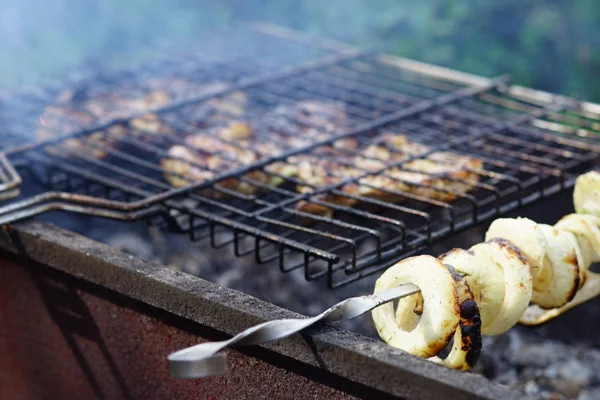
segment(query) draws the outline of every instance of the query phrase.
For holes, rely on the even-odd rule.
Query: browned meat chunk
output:
[[[267,126],[267,130],[273,134],[284,137],[289,147],[301,147],[309,145],[314,142],[327,139],[332,136],[342,133],[348,126],[347,116],[344,103],[333,101],[315,101],[301,101],[297,103],[286,105],[281,105],[277,107],[265,117],[264,122]]]
[[[332,215],[332,209],[315,201],[344,206],[353,206],[359,203],[358,199],[344,195],[357,196],[391,202],[403,201],[402,193],[412,194],[425,198],[447,202],[452,201],[462,194],[468,193],[479,180],[478,172],[484,167],[481,160],[448,152],[437,152],[424,157],[418,156],[430,151],[428,147],[399,134],[386,134],[377,143],[362,147],[354,146],[355,150],[351,154],[339,149],[337,154],[330,154],[324,158],[322,154],[304,155],[289,161],[297,166],[296,178],[308,184],[297,188],[300,193],[309,193],[315,189],[337,184],[348,179],[358,179],[337,189],[344,194],[335,194],[327,192],[313,196],[310,201],[302,201],[296,207],[303,211],[328,216]],[[414,157],[416,158],[398,166],[391,166],[395,163],[399,163]]]
[[[57,99],[56,103],[46,108],[42,116],[43,123],[36,132],[38,140],[45,140],[57,137],[88,126],[92,124],[127,117],[164,106],[174,101],[222,89],[226,84],[220,83],[199,85],[179,78],[148,81],[147,93],[115,93],[86,97],[72,91],[63,92]],[[76,151],[97,158],[104,158],[108,153],[99,146],[104,146],[109,149],[118,146],[120,140],[126,135],[153,134],[174,134],[175,130],[156,114],[150,113],[131,120],[129,125],[115,125],[106,132],[93,132],[84,139],[74,138],[65,141],[63,145],[67,150]],[[235,92],[218,98],[213,98],[194,106],[194,110],[209,118],[213,115],[215,122],[224,119],[223,115],[243,115],[247,96],[242,92]],[[95,148],[89,146],[89,142],[95,144]],[[49,147],[49,151],[55,151],[54,147]]]
[[[448,152],[438,152],[424,156],[431,148],[401,134],[393,133],[384,133],[376,139],[362,143],[355,139],[336,140],[333,145],[323,146],[309,153],[291,157],[285,162],[275,162],[264,168],[266,172],[256,171],[244,176],[266,185],[279,185],[291,176],[303,183],[297,186],[297,192],[310,194],[313,190],[340,183],[347,180],[354,181],[340,186],[337,194],[328,192],[317,194],[298,204],[297,209],[313,214],[331,216],[333,211],[327,204],[352,207],[361,201],[357,197],[369,198],[390,202],[400,202],[406,197],[402,194],[410,194],[429,199],[449,202],[470,191],[479,180],[478,171],[484,168],[481,160]],[[179,187],[195,182],[211,179],[220,172],[230,171],[265,157],[273,156],[284,150],[281,143],[287,148],[302,147],[343,132],[347,127],[347,119],[343,104],[335,102],[304,101],[295,104],[278,107],[258,122],[258,126],[268,143],[274,143],[268,148],[259,149],[265,145],[256,141],[256,136],[262,136],[245,124],[240,124],[248,129],[235,129],[233,125],[212,134],[222,139],[234,140],[235,146],[218,141],[206,140],[207,134],[188,138],[189,146],[175,146],[169,152],[171,157],[163,160],[162,165],[167,171],[166,178],[173,185]],[[220,182],[220,186],[247,194],[255,193],[259,188],[234,178]]]
[[[269,144],[251,144],[252,130],[248,124],[235,122],[228,125],[218,127],[208,130],[203,134],[189,136],[186,140],[186,145],[176,145],[169,150],[168,156],[161,160],[162,167],[166,170],[165,177],[170,184],[176,187],[184,187],[194,183],[212,179],[217,175],[231,171],[259,160],[259,154],[266,154],[275,155],[280,150]],[[240,179],[231,178],[220,182],[217,186],[244,194],[253,194],[258,188],[251,183]],[[259,183],[272,185],[277,184],[270,175],[260,171],[251,171],[243,176],[247,179]],[[226,193],[213,190],[205,190],[201,194],[214,198],[228,197]]]
[[[187,186],[195,182],[209,180],[216,175],[265,158],[276,156],[286,149],[308,145],[316,140],[326,139],[337,129],[343,129],[347,121],[343,103],[315,101],[306,101],[295,104],[277,107],[262,120],[254,123],[255,129],[247,123],[234,122],[223,127],[206,130],[203,134],[187,137],[185,146],[178,145],[169,149],[169,157],[164,158],[161,163],[166,172],[165,177],[173,186],[180,187]],[[269,170],[280,176],[260,171],[252,171],[243,177],[260,183],[275,186],[284,182],[285,177],[297,172],[297,166],[281,163],[272,164]],[[256,193],[259,187],[237,179],[229,179],[219,183],[218,186],[248,194]],[[213,197],[223,197],[223,193],[205,191],[203,194]]]

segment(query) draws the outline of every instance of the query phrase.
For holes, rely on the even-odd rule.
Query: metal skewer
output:
[[[385,303],[418,293],[420,289],[412,284],[405,284],[389,290],[372,295],[350,298],[338,303],[322,313],[314,317],[305,319],[286,319],[269,321],[252,327],[225,341],[204,343],[180,350],[169,355],[171,375],[176,378],[200,378],[224,375],[228,372],[226,354],[220,350],[233,345],[241,346],[258,345],[271,341],[279,340],[299,332],[320,322],[337,322],[354,318],[363,314]]]

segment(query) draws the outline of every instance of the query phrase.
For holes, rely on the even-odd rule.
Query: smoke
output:
[[[159,45],[178,43],[185,45],[207,30],[227,22],[222,4],[226,3],[203,1],[184,3],[178,6],[169,1],[154,1],[134,0],[123,2],[112,0],[75,1],[71,0],[2,0],[0,19],[0,86],[15,86],[58,77],[84,63],[97,63],[108,66],[123,64],[143,56],[145,50]]]
[[[380,44],[378,30],[386,23],[386,12],[395,7],[394,20],[410,15],[409,1],[369,0],[300,1],[292,0],[130,0],[126,1],[112,0],[0,0],[0,89],[58,79],[84,64],[105,67],[124,65],[141,59],[158,46],[183,50],[187,46],[197,47],[210,36],[236,27],[240,21],[262,20],[362,45]],[[371,37],[368,44],[364,39]]]
[[[577,93],[592,100],[600,99],[600,83],[595,76],[600,64],[600,60],[593,50],[600,45],[600,21],[599,4],[593,0],[583,0],[575,3],[565,0],[539,1],[522,4],[520,0],[486,1],[463,1],[425,0],[417,2],[405,0],[217,0],[0,0],[0,89],[58,78],[82,65],[116,66],[143,59],[155,46],[185,49],[238,24],[242,20],[264,20],[307,32],[346,41],[356,45],[384,50],[404,56],[489,76],[511,72],[517,83],[567,94]]]

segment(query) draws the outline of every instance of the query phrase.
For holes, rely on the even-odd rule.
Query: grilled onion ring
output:
[[[503,278],[497,277],[495,279],[503,279],[505,286],[504,296],[499,312],[496,316],[487,326],[486,330],[488,335],[496,335],[504,332],[508,330],[517,323],[519,319],[528,306],[532,295],[532,288],[533,284],[529,266],[526,259],[522,254],[519,249],[506,240],[500,239],[493,239],[473,247],[472,250],[476,252],[475,247],[485,247],[485,251],[491,256],[493,260],[501,266],[503,270]]]
[[[399,300],[395,316],[393,303],[388,303],[376,308],[372,312],[374,323],[381,338],[390,345],[406,351],[413,355],[428,358],[436,355],[447,346],[457,328],[460,318],[460,306],[455,278],[452,273],[447,267],[434,257],[425,255],[408,258],[399,262],[386,270],[376,282],[375,289],[376,293],[410,282],[420,288],[422,292]],[[423,309],[419,320],[415,307],[419,301],[419,295],[423,300]],[[397,317],[402,320],[402,324],[398,324]]]
[[[576,250],[578,245],[575,235],[569,232],[557,229],[552,226],[540,224],[540,227],[546,238],[547,244],[547,259],[544,267],[544,271],[549,270],[550,275],[549,284],[543,291],[534,290],[532,298],[532,302],[545,309],[560,307],[572,300],[579,288],[580,280],[580,272],[579,261]]]
[[[482,318],[482,333],[489,335],[496,335],[506,331],[516,324],[528,305],[532,295],[532,279],[527,261],[519,249],[504,239],[492,239],[482,243],[478,244],[467,250],[456,249],[440,257],[443,262],[453,264],[459,273],[466,275],[466,279],[474,293]]]
[[[556,228],[562,230],[570,232],[576,235],[582,252],[582,265],[589,265],[592,263],[600,261],[600,220],[599,216],[589,215],[570,214],[560,219],[555,225]]]
[[[581,257],[576,237],[572,233],[559,230],[549,225],[539,224],[525,218],[500,219],[493,222],[486,234],[486,239],[493,238],[501,238],[509,241],[519,249],[525,256],[530,267],[533,280],[533,290],[531,301],[543,308],[550,308],[561,307],[573,298],[579,286]]]
[[[486,239],[493,238],[501,238],[509,241],[524,253],[530,266],[533,279],[533,291],[531,301],[542,308],[547,309],[561,307],[573,298],[580,286],[582,275],[580,266],[584,264],[583,253],[580,248],[577,237],[572,233],[549,225],[539,224],[524,218],[515,219],[500,219],[493,222],[486,234]]]
[[[535,287],[535,277],[542,272],[546,251],[547,243],[545,237],[537,223],[527,218],[501,218],[492,222],[486,233],[485,238],[486,241],[496,238],[507,240],[517,247],[523,253],[532,269],[531,272],[534,278],[534,289]]]
[[[596,216],[600,216],[600,172],[592,171],[578,177],[575,186],[573,194],[574,207],[577,214],[584,214]]]
[[[441,359],[437,356],[429,359],[455,369],[466,371],[471,370],[480,358],[482,344],[481,335],[481,319],[478,307],[474,299],[473,293],[470,288],[468,282],[455,272],[453,273],[457,286],[457,290],[460,308],[460,320],[454,336],[454,342],[451,351],[445,359]],[[452,271],[454,270],[451,266],[445,265]]]
[[[546,322],[562,314],[570,309],[599,295],[600,291],[600,274],[589,271],[590,264],[600,261],[600,174],[594,170],[578,177],[574,189],[573,198],[576,214],[567,215],[554,225],[557,230],[573,234],[575,239],[575,251],[579,267],[579,287],[574,297],[561,307],[545,310],[536,305],[530,306],[519,322],[526,325],[538,325]]]
[[[503,277],[502,267],[491,259],[490,255],[478,245],[469,250],[461,249],[454,249],[438,258],[445,264],[456,266],[460,274],[465,274],[465,279],[473,293],[481,315],[481,329],[483,334],[488,334],[488,330],[491,323],[499,313],[504,298],[505,284],[503,279],[489,279],[492,277]]]

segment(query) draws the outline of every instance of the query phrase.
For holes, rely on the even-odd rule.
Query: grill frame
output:
[[[508,78],[504,76],[493,79],[477,78],[431,66],[420,71],[421,64],[388,56],[327,44],[335,54],[297,67],[284,68],[275,73],[243,78],[227,87],[151,111],[158,115],[164,115],[187,106],[223,96],[242,89],[249,89],[339,66],[345,62],[360,61],[395,65],[410,71],[461,85],[448,93],[416,102],[407,108],[378,117],[322,140],[269,157],[181,188],[166,188],[158,194],[145,192],[93,172],[66,165],[57,165],[59,179],[51,171],[45,180],[54,190],[0,208],[0,224],[9,223],[50,211],[62,210],[124,220],[155,219],[177,232],[188,233],[193,241],[209,238],[214,247],[233,245],[235,254],[241,256],[254,252],[257,263],[277,262],[283,272],[304,267],[306,280],[312,280],[326,276],[330,288],[336,288],[377,272],[402,259],[425,249],[430,245],[461,231],[552,194],[573,186],[573,174],[564,176],[567,169],[552,171],[551,165],[545,168],[557,177],[557,183],[546,187],[538,170],[539,190],[502,204],[484,214],[477,213],[478,201],[469,194],[459,196],[472,203],[472,217],[455,220],[453,204],[440,205],[452,213],[448,228],[432,230],[428,222],[425,234],[419,233],[420,239],[407,243],[408,229],[401,226],[402,220],[393,221],[403,232],[399,247],[381,243],[378,230],[357,224],[307,215],[314,222],[335,225],[340,229],[359,230],[376,241],[375,250],[367,257],[357,256],[357,248],[361,241],[294,223],[286,224],[282,219],[268,217],[268,213],[278,210],[288,212],[288,206],[303,200],[312,200],[316,194],[334,191],[345,196],[341,191],[344,185],[430,155],[442,151],[454,151],[462,146],[471,146],[480,139],[500,138],[504,142],[511,138],[506,132],[540,136],[536,123],[566,110],[581,112],[594,106],[557,96],[544,96],[513,86],[507,86]],[[214,185],[230,178],[246,179],[244,174],[297,155],[304,154],[347,138],[363,137],[371,131],[395,124],[412,123],[422,117],[438,117],[444,113],[474,121],[462,104],[483,96],[517,109],[517,115],[500,121],[485,121],[486,114],[475,114],[485,128],[472,127],[465,135],[431,146],[427,152],[413,156],[375,172],[367,171],[358,178],[352,177],[315,189],[307,194],[298,193],[282,202],[272,204],[254,196],[245,199],[265,206],[257,211],[248,212],[198,195],[196,191],[207,188],[222,190]],[[50,165],[54,163],[37,152],[47,145],[64,143],[68,139],[79,138],[123,124],[148,112],[126,118],[120,118],[53,139],[28,144],[0,152],[0,178],[4,183],[0,185],[0,199],[14,197],[23,181],[14,166],[14,160],[29,159],[29,153]],[[341,263],[343,244],[324,249],[310,244],[310,239],[297,240],[260,228],[260,224],[269,224],[348,244],[351,255],[350,265]],[[242,216],[241,220],[211,213],[209,209],[184,204],[190,198],[198,202],[237,213]],[[407,206],[386,204],[385,206],[399,212],[413,212],[430,221],[430,214]],[[337,205],[338,210],[364,218],[378,215]],[[218,243],[218,227],[224,227],[231,232],[231,238]],[[593,159],[597,159],[600,148],[588,140],[585,144]],[[557,136],[553,141],[576,148],[579,142]],[[242,250],[244,236],[252,237],[255,243]],[[290,251],[300,254],[300,261],[287,261]],[[433,135],[443,131],[439,122],[425,122],[439,125],[430,129]],[[491,192],[497,191],[493,185],[476,183]],[[263,248],[273,245],[271,254],[264,256]],[[104,161],[92,160],[88,157],[87,163],[101,165]],[[112,172],[130,175],[127,171],[111,168]],[[314,273],[316,262],[321,262],[318,272]],[[99,186],[105,198],[96,195]],[[240,195],[230,191],[229,195],[243,199]],[[538,156],[536,162],[544,164],[545,160]],[[542,145],[556,152],[563,150]],[[362,202],[377,203],[361,197]],[[534,157],[521,153],[516,156]],[[341,272],[346,277],[336,278]],[[269,188],[275,193],[279,188]],[[139,174],[131,177],[142,179]]]

